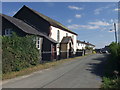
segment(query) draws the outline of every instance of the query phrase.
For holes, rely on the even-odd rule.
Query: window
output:
[[[39,50],[41,47],[41,38],[40,37],[36,37],[36,46]]]
[[[60,31],[58,29],[57,34],[57,40],[59,43],[60,39]]]
[[[74,40],[74,35],[72,35],[72,39]]]
[[[66,33],[66,36],[68,36],[68,33]]]
[[[12,29],[11,28],[7,28],[6,30],[5,28],[5,36],[11,36],[12,34]]]

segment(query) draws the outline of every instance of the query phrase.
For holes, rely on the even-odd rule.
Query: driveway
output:
[[[104,63],[106,59],[106,55],[102,54],[93,54],[95,55],[91,55],[80,58],[77,58],[73,60],[71,60],[62,64],[49,69],[42,70],[37,72],[35,72],[29,75],[27,75],[20,77],[5,81],[4,83],[3,81],[3,88],[99,88],[101,86],[102,82],[101,83],[102,79],[101,78],[103,74],[104,64]]]

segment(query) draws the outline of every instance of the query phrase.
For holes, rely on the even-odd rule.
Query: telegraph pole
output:
[[[117,44],[117,34],[116,27],[116,23],[114,23],[114,27],[115,33],[115,41]]]

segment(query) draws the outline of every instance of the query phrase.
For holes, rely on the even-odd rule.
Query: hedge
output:
[[[39,64],[40,58],[39,50],[36,48],[35,41],[33,39],[36,37],[34,36],[28,36],[22,37],[18,36],[14,33],[13,32],[12,36],[8,37],[9,36],[3,36],[2,39],[2,70],[3,74],[15,71],[18,71],[25,68],[35,65]]]
[[[109,46],[110,51],[111,55],[111,61],[112,59],[111,63],[115,64],[117,70],[120,71],[120,43],[118,43],[112,42]]]
[[[105,65],[105,68],[103,80],[102,88],[106,90],[112,89],[116,89],[119,90],[120,88],[120,43],[118,43],[112,42],[109,46],[110,52],[110,56],[109,56],[107,61]]]

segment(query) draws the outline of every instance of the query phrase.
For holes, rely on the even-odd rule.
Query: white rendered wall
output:
[[[77,49],[85,49],[86,45],[82,43],[80,43],[78,44],[77,42]]]
[[[55,27],[51,26],[51,38],[57,41],[57,33],[58,29],[60,32],[60,37],[59,44],[63,38],[64,37],[65,37],[67,32],[68,36],[71,36],[73,39],[73,47],[75,52],[74,53],[75,55],[76,49],[77,44],[76,46],[77,42],[77,35],[71,33],[60,29]],[[59,53],[59,48],[57,48],[57,50]],[[59,46],[59,45],[58,44],[58,46]],[[57,54],[58,54],[58,53],[57,53]]]

